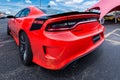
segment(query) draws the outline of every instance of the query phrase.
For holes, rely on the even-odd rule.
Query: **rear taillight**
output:
[[[48,19],[46,16],[43,16],[36,18],[33,22],[31,26],[30,31],[39,30],[40,30],[45,21]]]
[[[71,22],[65,21],[61,21],[63,22],[59,22],[53,23],[48,25],[46,30],[49,31],[60,31],[72,29],[72,27],[78,22],[75,21]]]
[[[42,25],[43,25],[44,21],[40,20],[35,20],[32,24],[31,29],[30,27],[30,31],[37,30],[41,29]]]
[[[81,19],[68,20],[57,22],[49,24],[48,25],[46,29],[46,31],[52,31],[50,32],[55,31],[61,31],[70,30],[76,27],[75,26],[75,25],[80,24],[91,22],[95,21],[99,21],[98,20],[97,18],[79,18]]]

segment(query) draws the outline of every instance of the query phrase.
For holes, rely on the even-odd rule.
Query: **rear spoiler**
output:
[[[77,12],[70,12],[59,14],[54,15],[50,15],[49,17],[54,18],[64,16],[74,15],[83,14],[97,14],[99,13],[91,12],[79,12],[75,11]]]
[[[47,15],[36,18],[36,20],[46,20],[51,18],[55,18],[65,16],[75,15],[82,14],[98,14],[100,13],[92,12],[80,12],[74,11],[76,12],[70,12],[58,14],[52,15]]]

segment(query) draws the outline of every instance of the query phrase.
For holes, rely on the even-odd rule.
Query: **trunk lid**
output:
[[[71,13],[66,13],[62,14],[52,15],[48,16],[48,18],[47,23],[48,21],[47,25],[48,24],[46,28],[47,31],[58,31],[69,30],[73,30],[74,31],[75,30],[76,31],[80,29],[88,30],[86,29],[91,30],[98,28],[95,26],[99,24],[99,14],[91,12],[69,12]]]

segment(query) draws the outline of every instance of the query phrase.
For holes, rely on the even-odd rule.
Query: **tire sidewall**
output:
[[[24,36],[26,43],[25,43],[26,45],[25,45],[25,48],[26,48],[26,58],[25,59],[23,58],[24,56],[23,53],[21,53],[21,51],[20,51],[20,46],[19,47],[20,58],[21,58],[23,64],[27,66],[30,65],[32,63],[32,51],[31,51],[31,46],[30,46],[30,43],[28,38],[25,32],[21,32],[19,37],[19,43],[20,43],[20,36]],[[19,44],[20,45],[20,44]]]

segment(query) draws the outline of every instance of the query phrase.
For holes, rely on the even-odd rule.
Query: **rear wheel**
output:
[[[30,43],[28,38],[25,32],[21,32],[19,38],[19,48],[20,56],[22,61],[25,66],[29,66],[32,62],[32,53]]]

